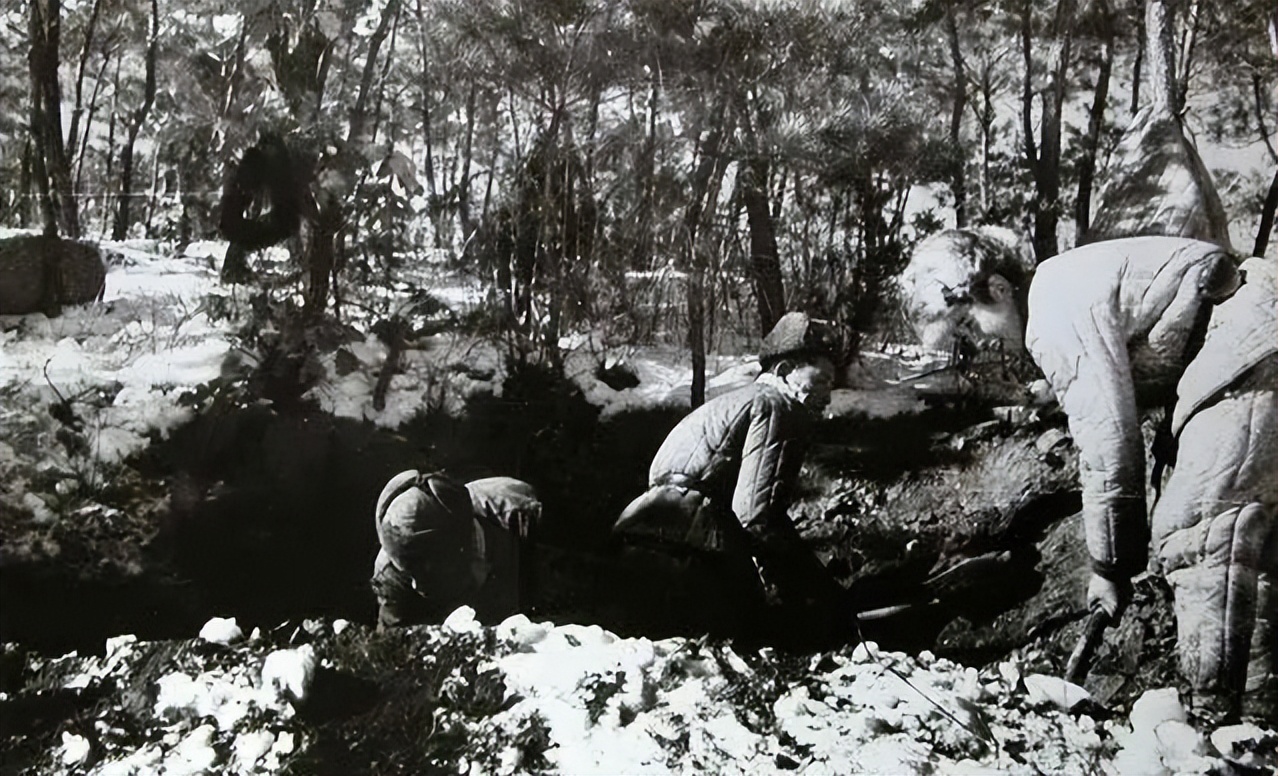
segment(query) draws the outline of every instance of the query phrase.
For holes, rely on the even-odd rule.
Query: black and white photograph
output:
[[[456,776],[688,774],[1258,776],[1278,774],[1278,10],[1274,0],[12,0],[0,9],[0,776]]]

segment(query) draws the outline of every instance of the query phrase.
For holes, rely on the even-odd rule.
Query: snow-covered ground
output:
[[[1230,767],[1274,768],[1278,734],[1239,724],[1204,735],[1189,724],[1174,689],[1146,691],[1127,719],[1104,719],[1090,714],[1084,690],[1051,676],[1025,672],[1014,658],[978,670],[931,656],[884,652],[871,642],[778,668],[771,653],[739,654],[728,644],[683,639],[620,638],[596,626],[534,622],[519,614],[486,629],[465,606],[440,625],[413,629],[424,649],[419,663],[400,667],[404,672],[428,671],[460,653],[439,679],[433,726],[467,740],[465,750],[438,764],[440,771],[479,775],[542,772],[574,774],[768,773],[839,774],[1199,774],[1236,772]],[[316,670],[339,670],[337,643],[370,637],[361,625],[306,621],[301,646],[277,646],[256,631],[246,638],[236,624],[214,619],[194,646],[172,651],[174,664],[148,679],[147,707],[129,714],[111,708],[84,722],[94,735],[66,732],[48,757],[49,773],[137,776],[144,774],[275,773],[314,742],[315,729],[298,720],[316,692]],[[125,636],[110,639],[103,657],[64,656],[36,667],[68,689],[137,685],[156,648]],[[463,699],[475,696],[480,684],[498,691],[494,713],[478,714]]]
[[[223,288],[216,277],[226,246],[218,243],[192,243],[181,256],[158,255],[153,244],[104,244],[110,260],[103,303],[69,307],[59,316],[0,316],[0,394],[7,398],[1,420],[66,399],[83,416],[88,453],[97,463],[116,464],[192,417],[193,409],[182,394],[223,374],[249,306],[243,291]],[[386,428],[399,428],[434,400],[454,403],[480,391],[499,394],[504,374],[495,344],[463,335],[444,333],[414,341],[401,357],[399,371],[391,380],[383,409],[375,410],[372,399],[377,378],[388,348],[374,336],[342,346],[343,354],[357,358],[360,368],[339,369],[337,352],[320,357],[325,373],[308,395],[324,410],[338,416],[366,420]],[[563,338],[566,372],[605,418],[619,412],[657,406],[688,407],[693,370],[687,353],[669,346],[605,347],[589,334]],[[711,355],[706,389],[709,396],[746,384],[758,374],[757,361],[750,355]],[[861,390],[836,394],[832,412],[889,413],[913,408],[915,401],[905,394],[883,401]],[[597,377],[597,370],[623,363],[639,380],[633,388],[614,389]],[[479,298],[475,288],[448,286],[430,292],[462,308]],[[43,427],[40,447],[51,456],[50,465],[73,468],[52,442],[53,425]],[[856,388],[881,387],[885,383],[861,367]],[[0,443],[0,466],[15,453]],[[235,351],[238,360],[251,362],[257,354]]]
[[[449,708],[446,699],[468,675],[455,669],[443,682],[437,721],[469,730],[476,749],[448,767],[462,773],[511,773],[529,769],[528,730],[540,730],[547,738],[537,754],[546,770],[563,773],[1079,773],[1154,774],[1227,772],[1226,755],[1244,766],[1274,767],[1278,735],[1243,725],[1204,733],[1189,725],[1173,690],[1150,691],[1126,719],[1101,719],[1075,704],[1086,693],[1049,676],[1025,673],[1014,659],[977,670],[931,656],[881,652],[873,644],[814,657],[798,672],[773,671],[773,657],[685,639],[622,639],[596,627],[511,618],[487,633],[464,608],[440,627],[417,630],[432,648],[467,639],[480,672],[501,677],[506,701],[497,712],[477,717]],[[205,243],[176,258],[128,245],[113,245],[104,303],[70,308],[53,321],[38,315],[0,320],[0,496],[39,520],[57,519],[46,502],[58,493],[32,493],[30,483],[54,470],[58,482],[71,482],[87,460],[115,464],[191,417],[194,410],[183,394],[222,374],[241,319],[232,293],[220,289],[215,268],[223,246]],[[297,720],[317,667],[336,666],[323,645],[282,646],[223,621],[208,625],[201,637],[222,646],[189,654],[145,682],[145,709],[130,699],[132,730],[109,712],[64,734],[46,763],[56,774],[273,773],[314,744],[313,730]],[[372,410],[372,389],[386,350],[374,337],[346,346],[360,367],[340,370],[332,356],[313,395],[327,411],[392,427],[410,419],[446,374],[457,391],[500,390],[501,371],[494,347],[452,335],[439,335],[409,350],[380,412]],[[642,406],[685,403],[691,371],[682,354],[670,349],[603,350],[584,338],[564,342],[569,374],[606,414]],[[887,356],[867,354],[853,375],[856,388],[838,392],[834,410],[890,413],[917,410],[918,401],[886,367]],[[109,641],[104,657],[66,656],[60,660],[67,688],[119,687],[144,664],[141,643],[124,635]],[[751,380],[758,368],[750,356],[731,356],[712,361],[711,393]],[[43,410],[63,397],[83,420],[87,449],[72,450],[58,440],[59,423]],[[635,388],[615,390],[597,379],[596,370],[623,360],[640,380]],[[311,626],[333,638],[353,638],[364,629],[339,622]],[[914,354],[912,365],[926,372],[929,354]]]

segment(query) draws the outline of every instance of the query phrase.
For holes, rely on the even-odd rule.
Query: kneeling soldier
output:
[[[624,585],[620,595],[637,596],[636,615],[648,608],[680,630],[708,631],[795,648],[825,645],[848,638],[854,615],[841,586],[806,545],[787,514],[815,420],[828,405],[843,338],[835,327],[800,313],[788,313],[765,338],[759,355],[763,371],[753,384],[710,400],[677,423],[657,452],[649,471],[649,490],[634,500],[613,526],[626,565],[651,568],[642,585]]]

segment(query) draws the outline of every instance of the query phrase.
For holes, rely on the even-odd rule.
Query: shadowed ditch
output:
[[[149,482],[162,483],[168,501],[141,575],[107,581],[51,561],[0,568],[0,593],[6,602],[0,621],[0,638],[43,650],[99,651],[108,636],[131,632],[144,639],[189,638],[210,616],[234,616],[251,628],[324,615],[372,623],[376,608],[367,582],[377,548],[371,510],[386,479],[405,468],[444,469],[462,481],[495,474],[521,477],[537,487],[546,508],[532,617],[601,624],[622,635],[670,636],[659,621],[638,626],[618,604],[608,542],[610,522],[643,487],[652,455],[682,414],[679,410],[636,410],[603,420],[571,384],[535,369],[508,379],[500,398],[480,395],[456,416],[434,411],[395,432],[305,409],[282,413],[260,405],[214,407],[133,462]],[[900,525],[848,528],[849,516],[828,505],[824,491],[837,477],[859,479],[876,488],[915,469],[963,468],[967,455],[933,445],[935,435],[961,429],[987,417],[987,408],[937,406],[925,413],[878,420],[834,421],[821,429],[807,477],[808,500],[827,515],[814,542],[867,607],[922,602],[920,584],[942,558],[952,531],[944,520],[921,528],[906,514]],[[928,649],[955,613],[952,608],[923,605],[905,615],[866,625],[866,636],[889,648]],[[1025,581],[979,600],[991,616],[1033,594],[1033,537],[1007,530],[1001,540],[1028,544],[1000,574]],[[912,540],[924,550],[903,559],[903,548]],[[990,540],[968,554],[995,550],[998,541]],[[1064,508],[1037,511],[1056,520]]]

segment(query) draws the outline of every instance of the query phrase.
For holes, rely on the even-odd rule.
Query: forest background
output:
[[[462,323],[502,340],[512,360],[561,367],[561,337],[585,329],[610,342],[687,344],[693,357],[693,403],[704,395],[706,351],[732,349],[765,330],[788,308],[847,321],[860,334],[894,329],[898,321],[891,283],[920,239],[947,226],[999,225],[1025,238],[1039,262],[1075,244],[1095,213],[1099,193],[1122,163],[1114,149],[1135,112],[1165,83],[1215,180],[1237,249],[1264,254],[1278,201],[1273,99],[1278,69],[1267,39],[1268,2],[1156,1],[1167,13],[1166,55],[1148,53],[1145,0],[867,0],[835,2],[808,0],[234,0],[32,0],[0,15],[0,223],[79,238],[145,238],[176,246],[217,236],[224,187],[246,149],[282,140],[289,152],[263,168],[255,202],[263,210],[293,208],[301,217],[284,294],[301,320],[343,314],[343,305],[364,304],[378,318],[396,321],[404,300],[431,298],[406,268],[463,275],[486,290],[486,302]],[[222,279],[265,283],[252,269],[251,244],[231,246]]]

